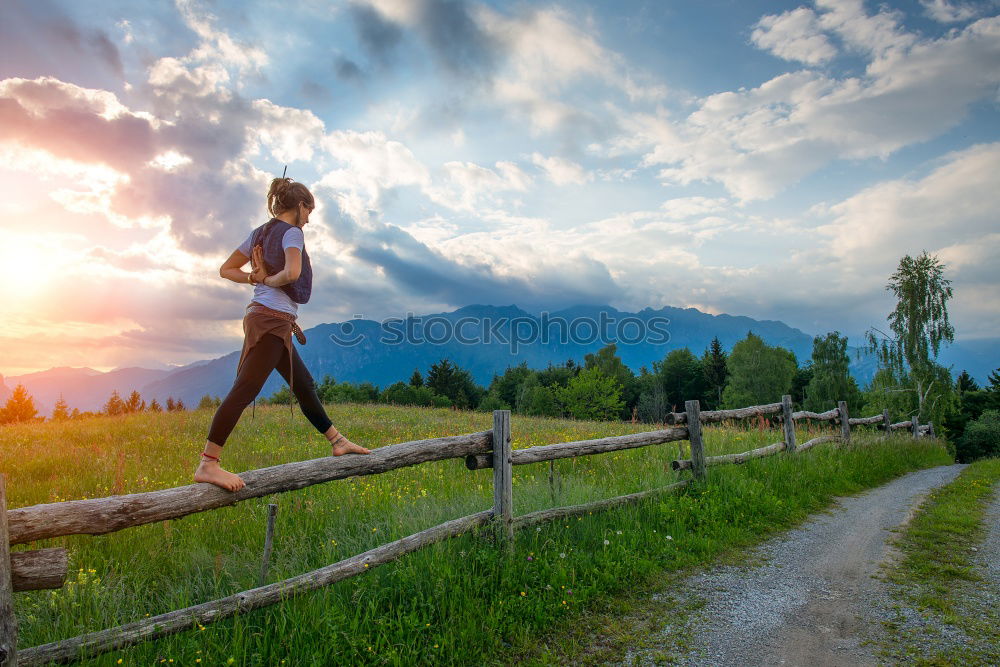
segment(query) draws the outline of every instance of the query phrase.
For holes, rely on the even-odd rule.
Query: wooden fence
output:
[[[482,527],[490,527],[497,541],[510,547],[516,528],[636,502],[651,495],[672,491],[704,479],[707,466],[742,463],[753,458],[804,450],[826,441],[850,441],[851,425],[877,425],[885,431],[908,428],[915,438],[933,432],[933,424],[919,425],[916,418],[892,424],[887,411],[871,418],[849,418],[845,402],[825,413],[792,412],[790,395],[778,403],[733,410],[701,411],[699,401],[687,401],[684,413],[671,413],[666,421],[669,428],[620,436],[550,444],[512,451],[510,411],[493,411],[493,428],[488,431],[400,443],[379,448],[367,456],[329,457],[291,463],[240,473],[247,485],[235,494],[205,483],[151,492],[6,509],[5,478],[0,473],[0,667],[24,667],[54,662],[66,662],[115,650],[263,607],[368,571],[424,547]],[[351,477],[378,474],[403,467],[462,457],[470,470],[493,468],[494,503],[491,509],[455,519],[313,571],[222,598],[113,628],[30,648],[18,649],[13,592],[62,587],[68,571],[67,549],[55,548],[10,553],[10,546],[48,538],[80,534],[98,535],[236,504],[249,499]],[[659,488],[573,506],[557,507],[514,517],[512,499],[513,466],[655,445],[688,439],[692,458],[672,461],[673,470],[692,470],[692,478]],[[773,414],[782,422],[784,441],[740,454],[705,457],[701,424]],[[794,422],[803,418],[840,423],[841,435],[821,436],[797,445]]]

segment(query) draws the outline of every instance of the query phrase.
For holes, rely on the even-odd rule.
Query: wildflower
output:
[[[617,530],[616,533],[618,535],[622,535],[622,531],[621,530]]]
[[[566,558],[566,553],[564,552],[562,552],[559,554],[560,558]]]
[[[123,663],[123,659],[121,658],[120,657],[117,661],[117,664],[121,664]]]
[[[525,591],[521,591],[520,595],[523,597],[527,596]]]
[[[567,593],[568,595],[572,595],[573,593],[572,589],[567,589]]]
[[[673,537],[671,535],[667,535],[666,538],[668,540],[673,540]]]
[[[533,561],[533,557],[529,555],[527,558],[527,561]]]
[[[603,543],[604,543],[605,546],[610,545],[610,541],[607,539],[605,539]]]

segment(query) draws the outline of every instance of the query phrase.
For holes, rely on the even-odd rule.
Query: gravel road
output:
[[[755,549],[747,562],[764,564],[746,567],[723,566],[692,577],[669,594],[704,598],[706,605],[687,622],[692,639],[690,648],[675,665],[806,665],[810,666],[875,665],[877,661],[863,640],[871,636],[872,628],[878,628],[880,619],[871,617],[883,605],[874,603],[882,594],[878,580],[879,564],[890,555],[889,532],[906,522],[929,490],[952,481],[964,466],[956,465],[917,471],[857,496],[840,499],[830,511]],[[662,644],[627,653],[625,663],[635,665],[651,664],[671,650],[672,632],[664,635]]]

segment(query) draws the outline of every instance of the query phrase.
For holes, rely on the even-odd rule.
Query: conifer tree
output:
[[[124,405],[124,413],[134,413],[142,411],[142,401],[140,393],[134,389],[130,394]]]
[[[23,384],[18,384],[14,391],[8,400],[0,414],[0,423],[12,423],[29,421],[34,419],[37,413],[33,398],[28,392],[26,388]]]
[[[63,395],[60,394],[59,398],[55,404],[51,418],[54,421],[64,421],[69,419],[70,417],[68,405],[64,399]]]
[[[105,404],[103,410],[104,413],[110,416],[117,416],[125,413],[125,404],[122,400],[117,390],[113,390],[111,395]]]

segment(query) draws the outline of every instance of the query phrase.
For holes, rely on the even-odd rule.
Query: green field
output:
[[[512,555],[504,554],[481,535],[467,535],[429,548],[364,575],[278,605],[84,662],[89,665],[140,664],[270,665],[353,664],[505,664],[517,659],[548,661],[539,638],[556,636],[598,603],[650,584],[672,570],[708,562],[726,550],[749,545],[829,504],[834,496],[858,492],[914,469],[951,463],[942,442],[899,435],[885,441],[867,427],[857,428],[852,446],[821,445],[806,452],[709,469],[707,484],[623,508],[525,530],[518,535]],[[60,590],[16,594],[21,648],[106,628],[256,587],[268,502],[280,505],[269,582],[306,572],[453,518],[490,508],[492,501],[492,470],[468,471],[458,459],[326,484],[100,537],[78,536],[44,541],[31,546],[66,546],[71,556],[69,584]],[[10,507],[160,489],[189,483],[213,412],[203,410],[0,427],[0,451]],[[668,467],[686,441],[556,463],[557,489],[550,488],[548,463],[514,468],[515,513],[579,503],[665,485],[687,476]],[[336,404],[328,407],[333,422],[354,441],[372,448],[409,440],[487,430],[493,425],[490,413],[360,404]],[[287,407],[258,407],[253,421],[248,412],[227,443],[224,465],[238,471],[327,455],[328,445],[299,414],[290,416]],[[512,416],[514,448],[649,430],[649,425],[531,418]],[[704,429],[708,455],[744,451],[781,440],[780,430],[721,427]],[[799,442],[810,437],[801,426]]]

